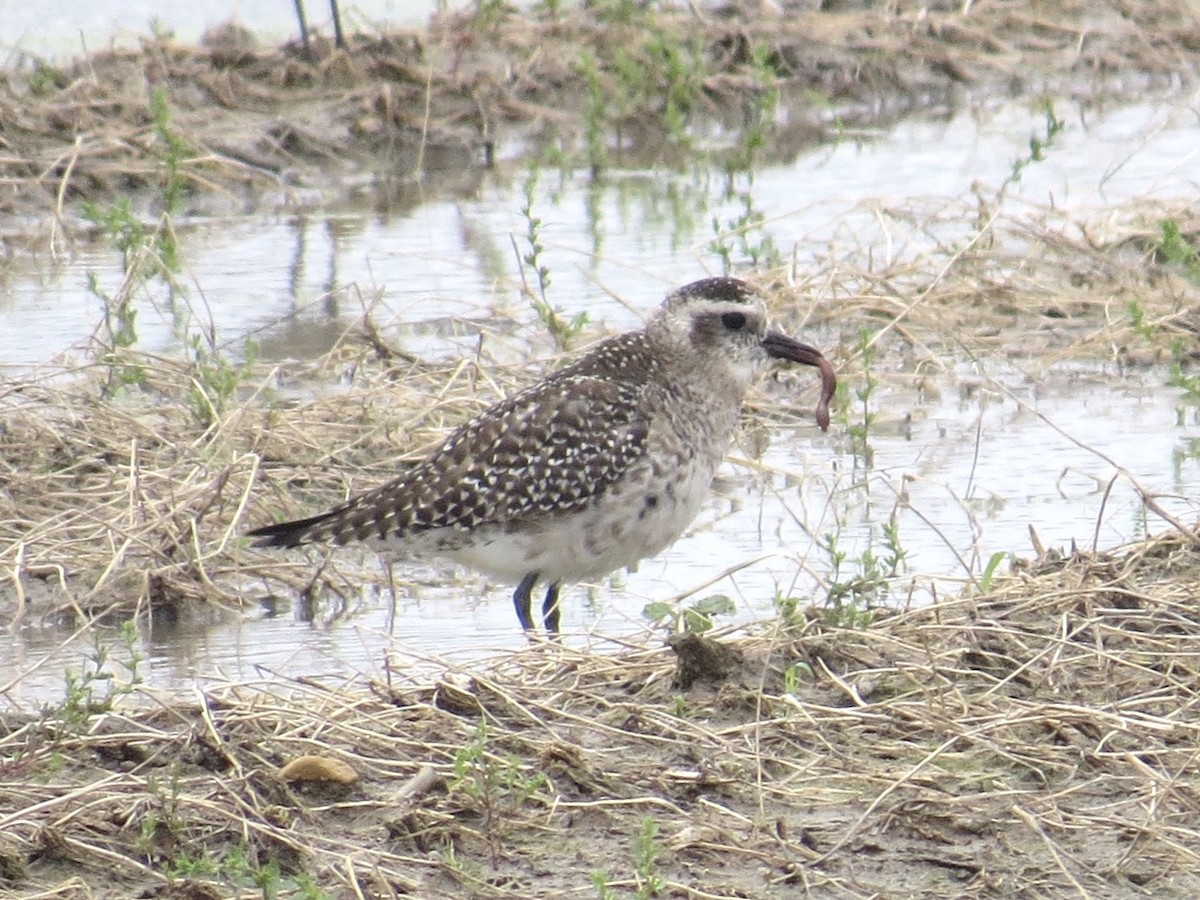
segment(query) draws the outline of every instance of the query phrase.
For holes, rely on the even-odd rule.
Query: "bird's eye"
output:
[[[726,329],[733,331],[739,330],[745,326],[746,322],[746,317],[743,313],[731,312],[722,315],[721,320]]]

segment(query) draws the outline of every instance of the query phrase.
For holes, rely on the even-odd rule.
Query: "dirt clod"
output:
[[[673,678],[673,684],[683,690],[689,689],[698,681],[719,683],[732,677],[741,670],[744,660],[742,653],[734,647],[690,632],[671,636],[667,643],[677,656],[676,670]]]

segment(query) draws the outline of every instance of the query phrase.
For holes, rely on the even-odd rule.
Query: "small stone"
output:
[[[350,765],[340,760],[314,755],[305,755],[292,760],[281,768],[278,773],[279,778],[287,783],[302,782],[331,782],[346,785],[355,784],[360,778]]]

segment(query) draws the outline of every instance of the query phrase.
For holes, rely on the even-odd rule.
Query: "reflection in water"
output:
[[[525,173],[494,172],[452,197],[405,207],[417,188],[395,178],[396,201],[338,214],[191,222],[180,227],[184,265],[233,353],[252,335],[261,359],[307,358],[324,352],[369,308],[391,342],[422,358],[447,359],[477,353],[481,333],[494,359],[544,356],[551,345],[517,290],[532,215],[540,219],[541,263],[551,271],[551,299],[568,317],[583,313],[612,331],[635,326],[669,288],[720,267],[723,253],[740,263],[774,245],[803,263],[808,252],[845,243],[885,255],[899,253],[889,207],[944,206],[967,195],[973,181],[1000,183],[1030,130],[1030,111],[1017,105],[935,121],[909,120],[871,143],[845,143],[801,155],[794,164],[767,167],[729,193],[719,173],[613,172],[606,183],[541,175],[531,211],[523,215]],[[972,360],[951,371],[880,388],[867,454],[851,452],[845,428],[826,438],[809,424],[746,435],[745,463],[725,466],[720,488],[686,539],[613,584],[574,588],[564,599],[567,641],[603,646],[603,636],[637,633],[645,603],[693,591],[732,596],[742,621],[770,615],[775,595],[822,596],[830,578],[849,579],[867,556],[887,553],[882,523],[895,522],[918,601],[968,585],[996,552],[1029,554],[1031,525],[1047,547],[1108,547],[1163,526],[1147,517],[1132,479],[1187,521],[1200,495],[1200,425],[1196,410],[1154,370],[1135,377],[1103,364],[1055,366],[1033,380],[1003,362]],[[198,610],[174,621],[156,620],[142,636],[145,675],[156,687],[181,691],[203,677],[382,677],[386,652],[394,663],[435,653],[461,662],[525,644],[513,625],[509,589],[439,567],[398,564],[396,598],[372,586],[342,605],[292,599],[245,611]],[[1180,160],[1194,153],[1195,127],[1176,110],[1142,106],[1108,111],[1068,130],[1044,162],[1026,171],[1014,194],[1086,210],[1171,186]],[[83,245],[69,265],[48,273],[34,260],[17,256],[0,286],[0,358],[15,366],[35,366],[87,339],[99,311],[85,287],[89,272],[107,284],[120,275],[116,255]],[[62,696],[65,671],[96,655],[93,633],[74,638],[31,621],[0,635],[0,690],[9,702],[33,706]],[[139,338],[147,350],[177,350],[192,307],[148,294],[139,298]],[[742,221],[746,228],[713,247],[712,221]],[[942,242],[970,223],[929,217]],[[880,358],[907,365],[896,345],[879,347]],[[830,350],[844,335],[813,335]],[[914,242],[933,239],[916,227],[905,233]],[[115,633],[102,629],[101,638],[119,648]]]
[[[180,42],[196,45],[207,31],[230,21],[230,16],[265,42],[295,40],[298,30],[296,7],[290,3],[230,3],[226,0],[197,0],[184,4],[164,4],[156,0],[29,0],[4,5],[5,29],[2,46],[7,55],[20,52],[57,61],[94,50],[98,45],[137,46],[151,29],[170,34]],[[408,0],[400,4],[391,0],[358,0],[352,5],[355,19],[380,29],[421,25],[438,9],[464,7],[458,0]],[[331,4],[306,3],[309,28],[331,34]]]

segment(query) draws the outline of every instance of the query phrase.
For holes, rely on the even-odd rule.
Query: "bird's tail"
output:
[[[264,526],[247,532],[248,536],[257,538],[251,546],[258,547],[297,547],[318,537],[314,533],[316,528],[338,514],[339,510],[335,510],[307,518]]]

